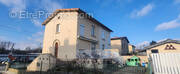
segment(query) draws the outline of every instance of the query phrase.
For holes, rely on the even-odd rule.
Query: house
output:
[[[62,60],[71,59],[69,60],[75,59],[77,58],[78,52],[80,52],[84,50],[100,50],[109,49],[111,48],[110,41],[110,33],[113,31],[107,27],[85,12],[78,8],[72,8],[70,9],[58,9],[41,24],[45,26],[44,38],[43,43],[43,48],[42,53],[49,53],[53,55],[57,58]]]
[[[128,49],[130,50],[128,50],[130,54],[134,53],[135,51],[135,46],[131,44],[128,44]]]
[[[129,52],[128,46],[129,42],[130,41],[126,38],[128,37],[113,37],[115,38],[111,38],[111,48],[114,49],[119,49],[119,54],[124,55],[128,54]]]
[[[176,40],[169,39],[162,41],[152,45],[145,47],[143,51],[145,50],[147,55],[150,55],[152,53],[180,53],[180,41]]]

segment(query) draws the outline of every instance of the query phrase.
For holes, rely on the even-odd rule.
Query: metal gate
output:
[[[157,54],[150,54],[150,61],[152,68],[152,69],[154,73],[155,74],[180,74],[180,53],[159,53]]]

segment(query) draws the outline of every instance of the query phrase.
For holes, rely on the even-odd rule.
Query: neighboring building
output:
[[[119,49],[119,54],[124,55],[128,54],[129,52],[128,46],[129,42],[130,41],[126,38],[128,37],[114,37],[116,38],[111,38],[111,48],[114,49]]]
[[[176,40],[169,39],[162,41],[152,45],[145,47],[144,50],[141,51],[146,51],[147,55],[147,56],[152,53],[180,53],[180,41]]]
[[[129,53],[131,53],[131,54],[135,52],[135,46],[131,44],[128,44]]]
[[[110,33],[113,31],[107,27],[89,15],[85,12],[78,8],[73,8],[71,9],[58,9],[49,17],[44,21],[42,25],[46,26],[45,27],[44,39],[43,44],[43,49],[42,53],[50,53],[56,57],[63,60],[68,59],[73,59],[77,58],[78,52],[78,51],[89,50],[93,50],[98,49],[100,50],[109,49],[111,48],[110,43]]]

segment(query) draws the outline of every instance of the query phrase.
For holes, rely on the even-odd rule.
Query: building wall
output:
[[[110,48],[110,32],[105,29],[101,26],[96,23],[95,23],[90,20],[86,18],[78,17],[79,14],[76,12],[60,12],[49,22],[45,25],[44,41],[43,44],[43,53],[50,53],[53,55],[55,55],[55,43],[57,42],[59,45],[58,54],[58,58],[63,59],[72,59],[76,58],[76,49],[91,49],[91,44],[92,42],[84,40],[82,40],[78,38],[80,35],[80,24],[84,24],[85,27],[84,32],[84,37],[97,41],[96,48],[97,49],[102,49],[101,44],[105,44],[105,49]],[[91,31],[92,25],[95,25],[95,37],[91,36]],[[102,41],[101,36],[101,31],[104,30],[105,32],[105,39],[106,40]],[[59,24],[60,24],[60,32],[58,33],[56,33],[56,25]],[[60,16],[60,19],[57,18]]]
[[[180,44],[172,43],[168,43],[161,45],[147,50],[147,56],[149,56],[149,54],[150,54],[152,49],[158,49],[158,52],[161,53],[180,53]],[[166,45],[172,45],[177,49],[175,50],[165,50]]]
[[[111,48],[114,49],[119,49],[119,50],[120,55],[121,53],[122,46],[121,48],[122,44],[120,39],[117,40],[111,40]]]
[[[110,37],[110,33],[111,32],[107,31],[101,27],[99,30],[99,35],[100,33],[99,40],[99,46],[100,44],[99,48],[102,49],[102,45],[104,44],[105,45],[105,49],[111,49],[111,44]],[[102,31],[106,32],[105,33],[105,39],[102,38]]]
[[[110,43],[110,32],[106,30],[101,26],[94,22],[86,18],[79,17],[78,20],[78,28],[77,26],[78,30],[77,28],[78,34],[79,37],[80,35],[80,26],[82,23],[85,27],[84,26],[85,29],[83,38],[84,37],[85,37],[89,39],[91,39],[97,41],[96,48],[97,49],[102,49],[102,44],[105,44],[105,49],[110,48],[110,45],[107,44]],[[78,45],[77,49],[91,49],[91,43],[93,42],[78,39],[77,42],[78,40]],[[96,26],[95,27],[95,36],[91,36],[91,33],[92,25]],[[105,32],[105,40],[102,40],[101,35],[101,31],[104,30]]]
[[[45,29],[43,45],[43,49],[42,53],[52,53],[50,54],[54,55],[55,49],[54,49],[56,41],[57,42],[59,46],[58,53],[58,58],[63,59],[67,59],[65,58],[72,59],[76,58],[76,54],[77,34],[77,17],[78,13],[76,12],[62,12],[57,15],[49,22],[45,25]],[[58,33],[56,33],[56,25],[59,24],[60,24],[60,32]],[[60,16],[60,19],[57,18]]]
[[[135,49],[135,47],[133,45],[129,44],[128,45],[129,53],[132,53]]]
[[[111,48],[114,49],[119,49],[120,54],[124,55],[129,53],[128,44],[128,42],[124,39],[120,40],[122,39],[118,39],[116,40],[111,40]]]
[[[128,44],[127,40],[125,39],[123,39],[121,40],[122,44],[121,54],[125,55],[129,53]]]

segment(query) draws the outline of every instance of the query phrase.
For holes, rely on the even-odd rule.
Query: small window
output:
[[[153,53],[159,53],[157,49],[154,49],[150,51]]]
[[[95,50],[96,48],[96,44],[95,43],[91,43],[91,50]]]
[[[105,39],[105,32],[106,31],[102,30],[102,35],[101,33],[102,39]]]
[[[81,24],[80,27],[80,36],[84,36],[84,32],[85,28],[84,24]]]
[[[95,37],[95,25],[92,25],[91,32],[91,36]]]
[[[60,19],[60,16],[57,18]]]
[[[40,63],[38,61],[36,65],[39,67],[40,65]]]
[[[105,45],[103,44],[102,46],[102,50],[104,50],[105,49]]]
[[[60,32],[60,24],[57,24],[56,28],[56,32]]]

